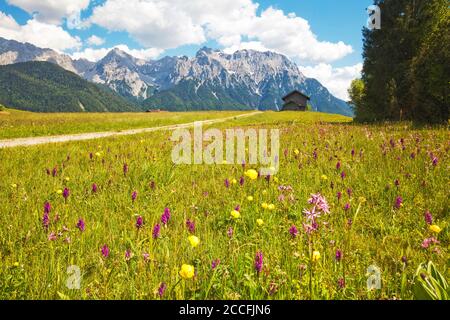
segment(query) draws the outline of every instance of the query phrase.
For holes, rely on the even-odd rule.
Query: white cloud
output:
[[[269,49],[263,46],[261,42],[257,41],[248,41],[246,42],[240,42],[237,44],[232,45],[229,47],[224,49],[225,54],[226,53],[231,54],[238,50],[248,49],[251,50],[262,51],[260,52],[270,51]]]
[[[94,8],[90,21],[106,28],[111,31],[126,31],[135,39],[143,45],[147,47],[172,48],[187,44],[200,44],[206,40],[201,26],[194,23],[192,19],[186,12],[172,5],[173,0],[165,1],[119,0],[107,0],[104,4]]]
[[[352,66],[348,66],[339,68],[334,68],[329,64],[321,63],[314,66],[303,67],[299,67],[300,70],[305,76],[317,79],[320,82],[335,96],[344,100],[348,100],[348,95],[347,91],[350,86],[352,80],[361,76],[362,64],[363,63],[359,63]]]
[[[0,37],[14,40],[22,42],[28,42],[42,48],[50,48],[61,52],[61,51],[69,49],[76,49],[82,46],[79,38],[71,36],[69,33],[59,26],[40,22],[35,19],[29,19],[25,25],[19,25],[11,15],[7,15],[0,11]]]
[[[352,47],[341,42],[333,43],[325,41],[319,41],[316,36],[312,31],[307,20],[298,17],[293,13],[286,15],[281,10],[277,10],[270,7],[262,12],[260,17],[255,18],[253,23],[248,31],[248,36],[257,39],[266,47],[302,61],[315,62],[329,62],[338,60],[349,54],[353,51]]]
[[[110,51],[115,48],[117,48],[137,58],[146,60],[153,59],[159,56],[162,52],[162,50],[154,48],[144,49],[131,49],[126,45],[121,44],[110,48],[98,48],[100,49],[87,48],[82,51],[76,52],[71,55],[73,59],[78,59],[83,58],[95,62],[103,58]]]
[[[60,24],[63,18],[68,18],[68,21],[72,21],[71,24],[79,18],[80,12],[88,7],[90,0],[16,0],[7,0],[8,3],[21,8],[30,14],[34,16],[35,19],[40,21],[53,24]]]
[[[200,44],[209,39],[213,39],[226,48],[227,52],[241,48],[262,48],[278,52],[306,63],[328,63],[340,59],[353,51],[352,47],[340,41],[335,43],[326,41],[320,41],[311,29],[308,21],[292,13],[286,14],[282,11],[269,7],[258,15],[257,10],[259,5],[251,0],[188,0],[107,0],[104,4],[94,8],[93,14],[88,21],[94,23],[113,31],[126,31],[132,37],[143,45],[162,49],[173,48],[188,44]]]
[[[95,35],[91,35],[87,40],[87,42],[89,45],[96,46],[100,46],[104,44],[105,43],[105,39],[99,37]]]

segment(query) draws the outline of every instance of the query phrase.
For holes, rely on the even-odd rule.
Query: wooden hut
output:
[[[307,108],[307,104],[310,99],[311,98],[297,90],[294,90],[282,98],[284,102],[283,106],[281,110],[282,111],[305,111]]]

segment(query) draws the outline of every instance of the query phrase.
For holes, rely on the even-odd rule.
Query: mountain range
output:
[[[281,97],[295,89],[299,90],[310,96],[312,109],[316,111],[341,114],[351,116],[353,112],[346,102],[335,97],[317,80],[305,77],[299,70],[296,64],[283,55],[268,51],[240,50],[230,54],[204,47],[198,51],[194,57],[165,57],[158,60],[145,60],[134,57],[127,53],[116,48],[111,50],[106,56],[97,62],[93,62],[83,59],[73,59],[69,56],[50,49],[39,48],[31,44],[0,38],[0,66],[31,61],[44,61],[51,62],[95,84],[108,87],[132,104],[143,109],[161,109],[173,111],[239,109],[279,110],[282,105]]]

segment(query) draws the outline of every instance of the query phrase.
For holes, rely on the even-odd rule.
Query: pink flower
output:
[[[132,258],[132,254],[130,250],[128,248],[125,252],[125,260],[128,261]]]
[[[167,287],[166,283],[162,282],[159,287],[158,290],[158,294],[160,297],[161,299],[164,294],[167,288]]]
[[[80,218],[78,221],[77,225],[76,226],[79,230],[83,232],[85,229],[85,224],[84,220]]]
[[[102,247],[101,252],[104,258],[108,258],[108,257],[110,253],[109,247],[106,244]]]
[[[258,275],[261,271],[263,266],[263,255],[262,251],[259,251],[256,253],[254,265]]]
[[[338,286],[341,290],[342,289],[345,287],[345,280],[343,278],[339,278],[338,281]]]
[[[325,213],[330,213],[329,208],[329,206],[325,198],[319,193],[315,194],[311,194],[311,198],[307,199],[310,204],[316,205],[314,206],[321,211]]]
[[[396,199],[394,206],[397,209],[401,208],[401,207],[403,203],[403,201],[402,197],[398,196]]]
[[[430,237],[432,238],[428,238],[424,239],[421,245],[421,247],[425,249],[429,248],[429,246],[433,244],[437,244],[441,243],[434,237]]]
[[[221,260],[220,259],[216,259],[212,261],[211,266],[212,270],[213,270],[220,264]]]
[[[153,239],[156,239],[160,237],[160,224],[156,224],[153,229],[152,234]]]
[[[433,218],[430,212],[427,210],[425,213],[425,222],[429,225],[431,225],[433,222]]]
[[[143,217],[142,216],[138,216],[136,220],[136,228],[140,229],[143,225],[144,224],[143,219]]]
[[[289,230],[289,232],[293,238],[297,237],[297,236],[299,232],[296,226],[294,225],[292,225]]]
[[[339,248],[338,250],[336,250],[335,258],[337,262],[341,261],[342,257],[342,252]]]
[[[191,219],[187,219],[186,223],[186,227],[187,227],[189,232],[192,234],[196,233],[195,232],[195,222],[190,220]]]
[[[437,166],[438,162],[438,158],[436,157],[435,156],[432,160],[432,164],[433,166]]]
[[[161,221],[165,226],[169,222],[171,215],[170,210],[169,208],[165,208],[164,211],[163,215],[161,217]]]
[[[57,240],[57,235],[53,232],[51,232],[48,236],[48,240],[50,241],[54,241]]]
[[[68,198],[70,194],[70,190],[66,187],[67,188],[64,188],[63,192],[62,196],[63,194],[64,199],[67,199]]]

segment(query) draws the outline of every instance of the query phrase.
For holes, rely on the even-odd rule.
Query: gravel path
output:
[[[0,140],[0,148],[6,148],[22,146],[29,146],[43,144],[63,142],[95,139],[116,136],[132,135],[134,134],[164,130],[174,130],[180,128],[186,128],[194,126],[194,122],[189,122],[191,123],[178,124],[147,128],[142,128],[119,131],[82,133],[78,134],[52,136],[34,137],[9,139],[5,140]],[[218,123],[237,118],[248,117],[260,113],[260,111],[223,118],[198,121],[204,125]]]

